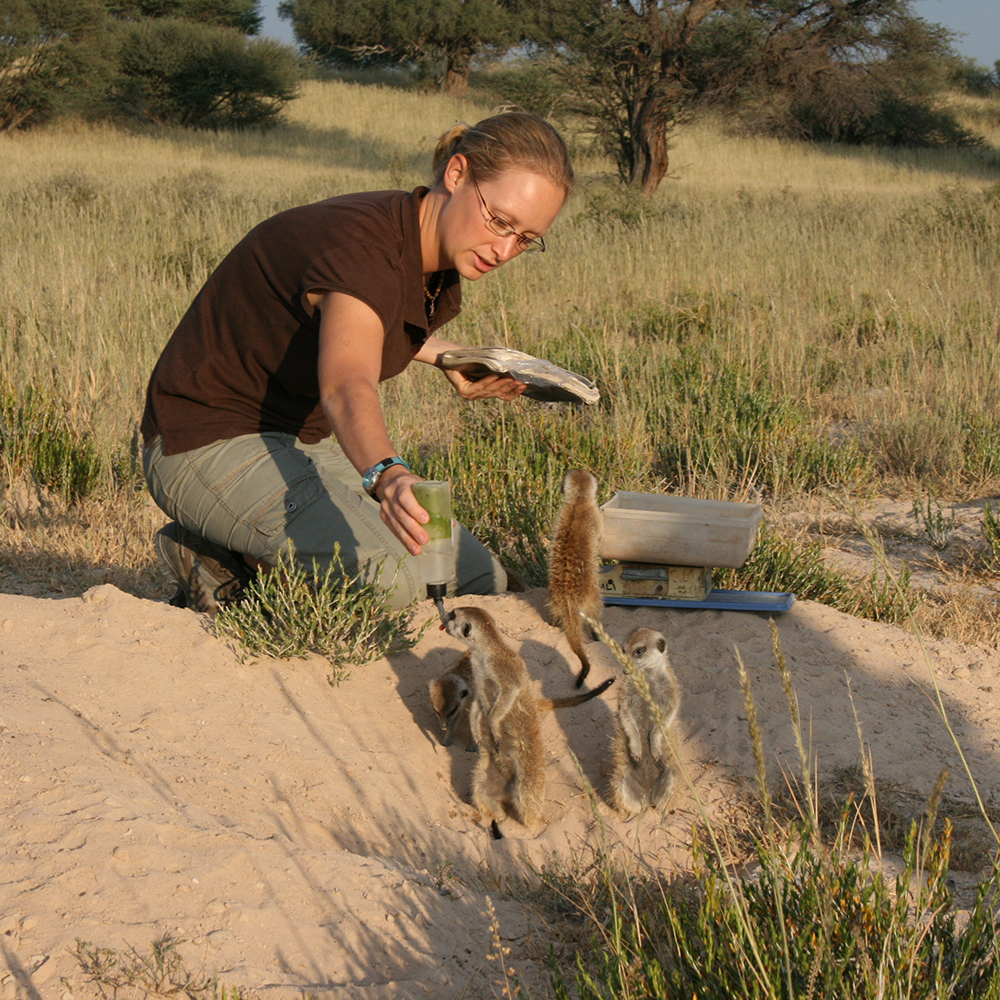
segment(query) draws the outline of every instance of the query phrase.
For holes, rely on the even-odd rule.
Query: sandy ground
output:
[[[0,594],[0,950],[0,998],[95,996],[69,949],[78,938],[106,948],[145,950],[159,935],[174,934],[187,966],[268,997],[469,998],[500,996],[487,907],[490,899],[517,973],[537,997],[545,995],[546,969],[533,958],[539,918],[529,904],[503,898],[504,874],[551,857],[583,856],[600,836],[666,870],[684,854],[699,801],[716,816],[753,775],[734,650],[737,646],[751,676],[772,771],[797,766],[787,707],[774,666],[768,620],[760,613],[608,607],[606,628],[621,640],[640,624],[664,631],[684,693],[680,726],[682,753],[693,785],[681,788],[662,824],[650,815],[626,824],[613,817],[604,801],[616,688],[584,706],[545,714],[548,829],[533,841],[510,819],[503,840],[493,841],[469,801],[473,757],[463,743],[441,747],[426,684],[459,657],[459,641],[432,628],[415,648],[356,670],[345,684],[333,689],[325,660],[241,662],[233,650],[213,637],[204,617],[101,585],[79,598],[55,600]],[[858,620],[814,603],[800,602],[776,620],[821,773],[858,762],[856,715],[879,777],[926,795],[943,766],[951,768],[950,795],[972,798],[958,754],[936,707],[931,675],[971,768],[987,799],[1000,783],[1000,654],[992,650],[928,641],[925,655],[913,637],[895,628]],[[543,695],[571,695],[574,664],[561,634],[547,623],[544,590],[467,601],[489,609],[524,658]],[[618,672],[607,649],[595,643],[593,682]],[[597,788],[596,812],[585,787]]]

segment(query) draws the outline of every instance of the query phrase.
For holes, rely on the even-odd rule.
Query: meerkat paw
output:
[[[625,775],[616,779],[611,786],[611,800],[616,811],[621,818],[627,820],[631,819],[641,811],[645,804],[645,797],[643,793],[635,788],[629,776]]]
[[[650,804],[659,811],[663,812],[674,789],[675,783],[675,776],[673,771],[669,768],[665,768],[658,778],[650,794]]]

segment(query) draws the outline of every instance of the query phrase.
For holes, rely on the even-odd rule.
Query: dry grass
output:
[[[38,597],[76,596],[95,585],[108,584],[140,597],[159,600],[170,596],[174,589],[156,560],[152,545],[153,535],[167,520],[144,493],[119,491],[114,497],[91,497],[71,505],[57,497],[49,496],[23,484],[7,495],[7,503],[0,516],[0,591]]]

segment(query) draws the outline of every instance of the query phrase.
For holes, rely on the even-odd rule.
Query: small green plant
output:
[[[987,502],[983,510],[982,532],[986,547],[984,562],[987,569],[993,571],[1000,570],[1000,514],[996,505]]]
[[[278,658],[305,657],[314,652],[327,658],[334,670],[330,683],[335,685],[349,676],[348,666],[367,664],[393,649],[410,648],[420,636],[409,638],[407,628],[412,609],[390,609],[386,592],[380,584],[383,564],[363,566],[354,576],[345,569],[338,545],[328,565],[322,570],[314,559],[311,570],[296,561],[291,553],[283,553],[271,571],[259,574],[240,601],[220,611],[214,621],[217,636],[235,639],[248,655]]]
[[[65,407],[58,399],[30,385],[18,389],[0,376],[0,458],[11,476],[26,475],[41,487],[52,491],[67,500],[77,500],[94,492],[101,480],[102,462],[101,449],[91,433],[76,433],[69,425],[65,416]]]
[[[142,953],[132,946],[124,953],[78,939],[70,949],[88,983],[93,984],[104,1000],[116,1000],[119,996],[128,998],[179,997],[191,1000],[255,1000],[256,994],[237,986],[226,988],[216,977],[193,973],[188,970],[178,949],[186,941],[173,937],[169,932],[151,943],[148,953]]]
[[[926,501],[922,503],[919,498],[913,502],[912,513],[921,535],[935,550],[940,551],[946,548],[950,542],[957,522],[954,505],[949,516],[945,514],[942,506],[933,493],[929,493]]]

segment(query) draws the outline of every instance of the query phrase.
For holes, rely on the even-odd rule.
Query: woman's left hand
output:
[[[521,395],[527,387],[526,383],[520,382],[508,375],[489,374],[475,380],[470,379],[457,370],[443,369],[445,376],[449,379],[458,395],[467,400],[494,398],[511,401]]]

